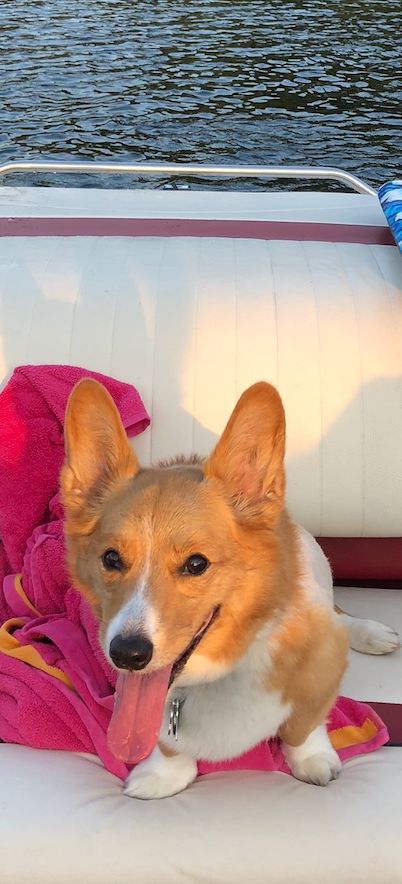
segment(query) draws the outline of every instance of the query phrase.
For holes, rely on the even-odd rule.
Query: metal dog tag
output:
[[[178,697],[172,700],[170,707],[170,713],[168,731],[168,735],[172,734],[176,741],[178,739],[178,735],[179,721],[181,706],[181,701]]]

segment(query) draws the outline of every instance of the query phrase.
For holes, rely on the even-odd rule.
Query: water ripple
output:
[[[339,165],[360,175],[375,185],[402,170],[402,80],[399,63],[402,10],[400,0],[382,0],[381,4],[366,0],[279,0],[246,2],[202,0],[153,0],[143,5],[130,0],[32,0],[13,0],[11,18],[10,3],[0,6],[0,50],[3,60],[2,103],[0,109],[0,160],[53,157],[131,161],[150,161],[288,164],[297,163]],[[40,176],[43,184],[52,178]]]

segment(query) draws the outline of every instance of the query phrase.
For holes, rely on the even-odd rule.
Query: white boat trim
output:
[[[333,167],[293,166],[257,166],[253,165],[235,166],[201,164],[155,163],[134,164],[69,161],[23,161],[19,160],[0,165],[0,176],[23,172],[40,172],[86,174],[122,174],[140,176],[192,176],[201,177],[272,178],[336,180],[359,193],[375,196],[376,191],[356,176],[343,170]]]
[[[0,186],[0,219],[17,218],[68,218],[163,219],[192,220],[275,221],[329,224],[366,225],[388,228],[379,200],[370,196],[349,192],[286,191],[264,190],[243,191],[233,190],[170,190],[145,188],[49,187]]]

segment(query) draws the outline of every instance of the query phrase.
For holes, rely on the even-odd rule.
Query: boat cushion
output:
[[[176,884],[190,881],[194,884],[265,884],[269,881],[282,884],[318,882],[322,884],[376,884],[380,881],[393,884],[402,880],[402,860],[400,837],[402,806],[402,748],[385,748],[372,755],[353,759],[344,768],[340,778],[324,788],[303,784],[283,774],[240,773],[216,774],[200,778],[190,789],[175,797],[149,802],[124,797],[120,782],[92,759],[75,755],[0,745],[1,810],[0,851],[2,884],[69,884],[73,881],[89,884]]]
[[[379,199],[386,218],[395,240],[395,241],[402,253],[402,180],[394,180],[381,186],[378,192]]]
[[[372,704],[376,712],[386,723],[392,742],[402,744],[402,649],[400,648],[392,654],[378,657],[350,651],[348,668],[343,679],[342,688],[343,694]],[[394,590],[362,589],[355,588],[337,588],[335,595],[338,605],[356,617],[378,620],[394,628],[402,638],[402,592]]]
[[[319,240],[309,240],[309,226],[317,215],[308,210],[303,240],[260,239],[246,232],[248,222],[269,215],[270,194],[263,196],[254,210],[249,197],[242,234],[228,234],[221,216],[219,236],[170,235],[151,236],[129,235],[86,236],[78,224],[75,236],[14,235],[0,237],[0,381],[5,381],[16,364],[49,362],[82,365],[136,385],[152,418],[152,426],[135,444],[143,464],[181,452],[206,454],[212,448],[240,392],[259,378],[276,383],[283,397],[287,415],[287,460],[289,504],[294,517],[315,534],[330,537],[400,537],[402,533],[402,474],[400,467],[402,444],[401,376],[402,372],[402,258],[395,245],[368,243],[365,231],[376,230],[381,210],[376,198],[345,195],[337,216],[344,221],[356,197],[361,221],[366,207],[367,224],[357,226],[365,234],[350,242],[349,224],[320,224]],[[101,217],[118,205],[119,195],[89,191]],[[137,191],[124,192],[126,217],[145,210],[145,195]],[[167,219],[172,193],[158,193],[148,213]],[[51,219],[63,197],[50,187],[46,205],[41,205],[41,215]],[[216,217],[217,195],[203,194],[203,218]],[[199,209],[199,196],[183,192],[186,219]],[[321,219],[327,204],[332,222],[337,217],[332,196],[321,195]],[[292,217],[292,195],[283,195],[282,219]],[[77,210],[72,196],[69,216]],[[20,211],[14,195],[14,217]]]

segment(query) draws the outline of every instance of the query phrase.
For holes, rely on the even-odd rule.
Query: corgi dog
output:
[[[285,417],[281,398],[274,387],[261,381],[243,393],[211,455],[206,459],[180,457],[152,468],[141,468],[129,443],[118,412],[108,392],[94,380],[84,379],[74,389],[69,400],[65,422],[66,457],[61,476],[68,564],[73,581],[91,602],[100,623],[100,641],[107,660],[119,671],[110,743],[118,757],[136,763],[125,784],[126,795],[144,799],[167,797],[183,790],[197,778],[197,759],[216,761],[237,757],[266,738],[280,737],[286,761],[295,777],[323,787],[340,774],[341,763],[328,738],[325,719],[335,701],[346,666],[349,645],[361,652],[384,654],[398,647],[398,637],[391,629],[373,621],[357,620],[334,609],[331,567],[311,534],[291,521],[285,506]]]

